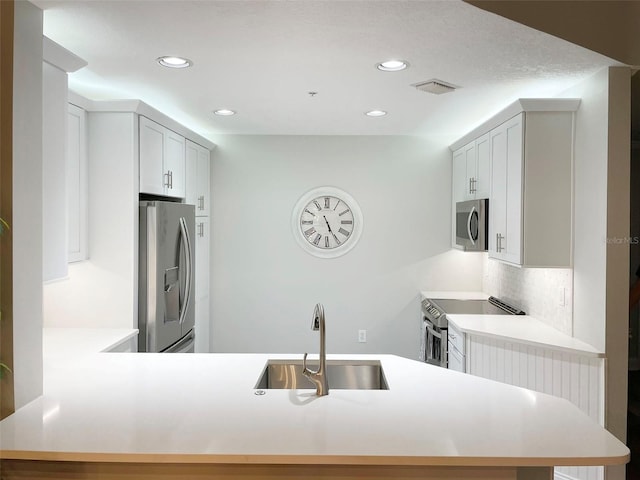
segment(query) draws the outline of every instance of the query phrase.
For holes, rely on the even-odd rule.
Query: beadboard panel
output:
[[[574,404],[600,425],[604,425],[604,359],[584,356],[492,338],[467,334],[467,360],[466,371],[473,375],[533,390],[563,398]],[[604,467],[562,467],[555,469],[556,480],[604,480]]]

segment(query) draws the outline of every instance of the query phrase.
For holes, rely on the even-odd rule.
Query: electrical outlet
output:
[[[358,342],[361,343],[366,343],[367,339],[366,340],[366,335],[367,331],[365,330],[359,330],[358,333]]]

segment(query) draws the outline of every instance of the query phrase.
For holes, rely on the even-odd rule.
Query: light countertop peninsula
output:
[[[49,371],[44,395],[0,422],[0,456],[9,479],[13,468],[20,470],[40,459],[34,464],[57,465],[59,461],[84,462],[85,467],[96,462],[149,464],[274,465],[394,466],[400,468],[494,468],[491,473],[496,478],[518,478],[518,468],[540,467],[545,477],[554,465],[606,465],[626,463],[630,454],[627,447],[565,400],[391,355],[329,355],[328,359],[380,360],[390,390],[331,390],[327,397],[316,397],[313,390],[267,390],[265,395],[256,395],[255,385],[269,358],[300,360],[301,355],[259,354],[167,354],[93,353]],[[505,475],[496,477],[495,467]]]
[[[561,351],[594,357],[604,358],[605,354],[585,342],[557,330],[535,316],[525,315],[458,314],[457,314],[447,314],[447,320],[454,324],[461,332],[485,337],[496,338],[509,342],[514,342]],[[434,299],[483,300],[489,299],[489,295],[483,292],[463,291],[422,291],[420,297]]]
[[[532,316],[524,315],[447,315],[447,319],[458,328],[461,332],[470,334],[502,339],[508,342],[515,342],[543,348],[594,357],[604,358],[605,354],[586,343],[563,333]]]

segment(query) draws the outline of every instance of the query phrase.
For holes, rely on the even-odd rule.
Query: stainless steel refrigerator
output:
[[[192,241],[195,229],[195,207],[191,205],[162,201],[141,201],[139,209],[139,297],[138,302],[139,352],[156,352],[179,353],[194,351],[195,336],[194,291],[195,293],[194,250]]]

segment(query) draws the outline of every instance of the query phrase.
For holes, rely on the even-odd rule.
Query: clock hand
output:
[[[326,218],[327,217],[323,215],[323,217],[327,225],[329,232],[333,234],[332,230],[331,229],[330,225]]]
[[[329,223],[325,216],[323,214],[323,217],[327,225],[329,232],[334,237],[335,241],[339,246],[341,243],[334,232],[332,231]]]

